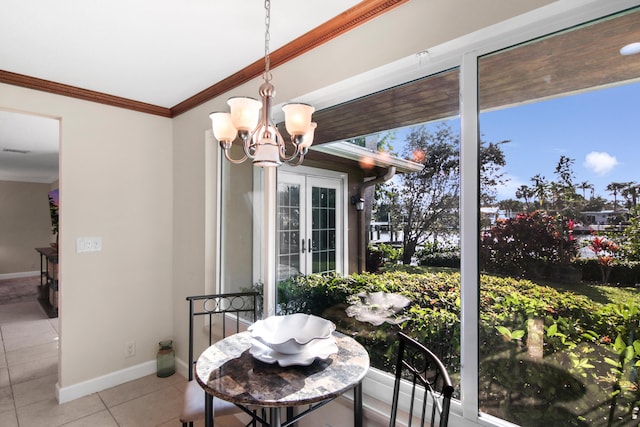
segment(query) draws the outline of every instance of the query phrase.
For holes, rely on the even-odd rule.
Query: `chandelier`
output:
[[[215,112],[210,114],[214,136],[218,140],[226,158],[231,162],[236,164],[241,163],[248,159],[252,159],[254,166],[273,167],[279,166],[284,162],[294,165],[299,165],[303,160],[313,139],[316,123],[311,122],[311,116],[314,111],[314,107],[301,103],[287,103],[282,109],[285,115],[285,127],[290,137],[291,149],[287,150],[285,140],[271,119],[272,100],[275,95],[275,88],[271,81],[269,49],[270,5],[270,0],[265,0],[266,15],[265,20],[265,70],[262,77],[264,81],[259,89],[261,101],[248,97],[231,97],[227,102],[230,108],[230,113],[224,112]],[[238,135],[242,141],[244,156],[239,159],[233,159],[230,154],[232,143]]]

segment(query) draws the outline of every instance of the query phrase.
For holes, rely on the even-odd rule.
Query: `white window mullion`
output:
[[[473,51],[463,55],[460,71],[461,153],[460,157],[461,183],[460,205],[461,275],[461,399],[464,419],[476,421],[478,417],[478,355],[479,285],[478,252],[479,170],[478,94],[477,54]]]

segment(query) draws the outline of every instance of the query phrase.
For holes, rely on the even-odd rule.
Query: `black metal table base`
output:
[[[261,416],[241,405],[236,405],[264,427],[295,427],[295,423],[310,413],[336,399],[332,398],[313,405],[309,405],[307,409],[294,416],[293,407],[286,407],[286,421],[282,423],[281,418],[280,407],[269,407],[269,421],[265,420],[264,410]],[[362,401],[362,383],[360,382],[353,388],[354,422],[354,427],[363,427]],[[213,416],[213,396],[207,394],[205,400],[205,427],[214,427]]]

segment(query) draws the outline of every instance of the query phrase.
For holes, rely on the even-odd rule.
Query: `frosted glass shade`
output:
[[[289,135],[295,136],[304,135],[310,130],[311,116],[315,109],[310,105],[298,103],[291,103],[283,106],[283,111],[285,115],[285,126]]]
[[[253,98],[247,97],[232,97],[227,102],[230,107],[232,121],[235,127],[240,131],[245,131],[250,132],[254,130],[258,123],[260,109],[262,105],[260,102]]]
[[[299,146],[299,150],[306,149],[313,143],[314,134],[317,126],[317,123],[311,121],[310,125],[309,130],[308,132],[304,134],[303,139]]]
[[[210,118],[212,122],[212,128],[215,138],[219,141],[231,142],[236,138],[237,134],[237,129],[233,124],[231,116],[229,113],[219,112],[215,112],[210,114]]]

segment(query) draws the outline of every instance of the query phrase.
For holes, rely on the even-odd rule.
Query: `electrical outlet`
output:
[[[135,341],[132,340],[130,341],[125,342],[124,349],[124,355],[126,358],[135,356],[136,350],[136,346]]]

